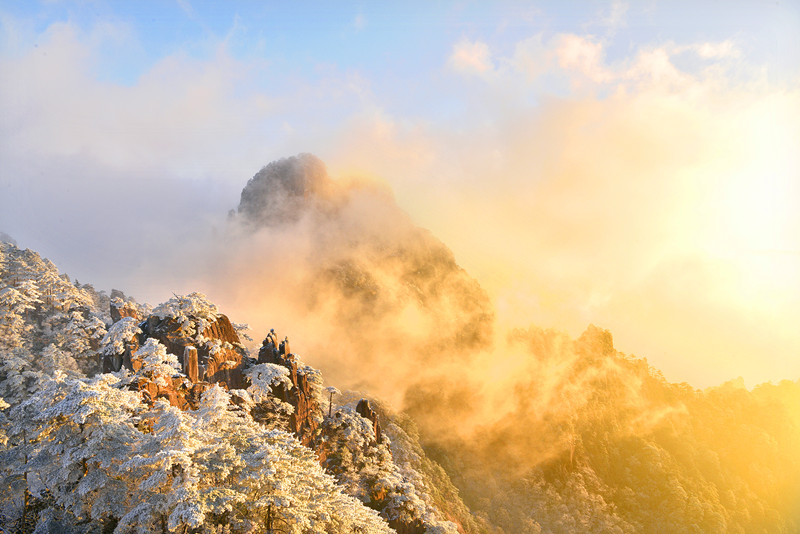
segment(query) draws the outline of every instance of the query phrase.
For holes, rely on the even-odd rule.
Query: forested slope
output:
[[[537,327],[513,330],[489,352],[483,352],[489,340],[475,345],[447,335],[450,342],[407,357],[419,374],[403,392],[402,412],[365,393],[340,392],[290,349],[288,338],[269,331],[256,354],[242,344],[247,326],[233,323],[200,293],[176,296],[153,309],[115,290],[109,295],[71,280],[38,254],[6,243],[0,244],[0,454],[3,487],[0,523],[12,532],[329,532],[473,533],[670,532],[800,532],[800,380],[745,388],[741,379],[704,390],[669,382],[645,360],[616,351],[610,332],[591,326],[578,339]],[[431,304],[446,296],[436,277],[463,279],[467,286],[476,287],[463,272],[451,266],[430,275]],[[399,330],[393,336],[395,351],[371,355],[388,359],[419,349],[418,338],[403,346]],[[356,310],[377,298],[369,292],[348,297]],[[356,344],[358,331],[351,328],[345,346]],[[442,357],[458,365],[431,364]]]
[[[2,242],[0,281],[0,460],[3,491],[0,501],[0,525],[12,532],[393,532],[455,533],[457,527],[437,509],[421,478],[408,461],[394,462],[393,442],[351,403],[334,403],[335,387],[324,389],[321,374],[288,351],[288,339],[278,347],[271,332],[262,345],[279,357],[279,364],[246,355],[238,361],[231,360],[244,350],[226,317],[201,294],[176,296],[152,311],[116,291],[113,298],[74,283],[34,252]]]
[[[704,390],[668,382],[644,360],[615,352],[609,332],[591,326],[577,341],[560,333],[534,328],[512,332],[512,343],[526,348],[530,358],[514,391],[512,408],[496,422],[477,428],[468,440],[422,432],[429,454],[443,465],[472,511],[506,533],[571,532],[605,532],[788,533],[800,531],[800,381],[786,381],[745,389],[740,380]],[[412,413],[426,409],[412,401],[409,408]]]

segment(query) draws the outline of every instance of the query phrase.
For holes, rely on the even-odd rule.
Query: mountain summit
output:
[[[303,243],[300,252],[280,260],[289,260],[296,289],[290,300],[331,329],[331,336],[337,339],[336,355],[347,359],[345,367],[355,359],[361,362],[373,362],[377,355],[395,353],[402,346],[409,373],[423,366],[433,371],[433,361],[444,354],[450,357],[463,353],[462,349],[478,349],[491,343],[494,325],[494,314],[488,296],[478,282],[459,266],[452,251],[428,231],[415,225],[406,212],[397,205],[390,191],[383,185],[366,181],[335,179],[329,175],[323,162],[311,154],[301,154],[269,163],[251,178],[241,192],[241,199],[234,219],[240,221],[246,232],[281,235],[280,245]],[[387,376],[396,378],[400,372],[396,366]]]
[[[249,222],[255,225],[274,225],[287,221],[296,221],[309,197],[313,194],[319,194],[331,186],[331,181],[324,163],[312,154],[305,153],[295,156],[281,159],[268,164],[252,177],[242,191],[237,212]]]

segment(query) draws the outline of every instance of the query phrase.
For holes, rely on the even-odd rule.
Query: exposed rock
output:
[[[294,411],[289,418],[289,423],[292,431],[304,445],[313,447],[314,439],[319,423],[322,418],[322,408],[314,395],[313,388],[308,375],[299,371],[296,358],[294,354],[283,352],[288,349],[288,338],[281,342],[280,347],[275,346],[276,338],[272,330],[265,339],[259,352],[258,362],[281,365],[289,369],[289,377],[293,386],[287,391],[284,387],[278,387],[277,393],[281,400],[290,404],[294,407]]]
[[[373,429],[375,435],[375,439],[378,444],[382,444],[382,433],[378,415],[371,407],[368,400],[362,398],[356,406],[356,412],[363,417],[371,421]]]
[[[140,347],[138,336],[133,339],[125,343],[125,348],[121,353],[115,354],[103,354],[101,364],[103,373],[117,372],[123,367],[135,371],[141,367],[141,363],[132,356]]]
[[[192,346],[196,347],[198,362],[198,379],[200,379],[199,367],[205,368],[203,379],[208,382],[222,384],[229,389],[243,388],[244,383],[242,368],[246,351],[241,345],[239,337],[227,316],[221,315],[202,332],[202,336],[216,342],[215,347],[209,348],[208,344],[197,346],[195,339],[185,335],[181,329],[181,325],[172,318],[161,319],[152,314],[141,326],[144,338],[153,337],[166,346],[168,352],[179,356],[183,355],[186,347]]]
[[[278,347],[277,336],[272,328],[262,343],[262,347],[259,352],[258,359],[258,363],[273,363],[279,354],[279,349]]]
[[[122,299],[112,299],[110,305],[110,314],[113,322],[115,323],[125,317],[131,317],[139,321],[140,319],[138,311],[135,305],[130,302],[122,301]]]
[[[192,383],[186,378],[180,375],[176,375],[167,380],[167,384],[159,384],[145,377],[138,377],[131,383],[130,387],[135,390],[142,392],[146,402],[153,402],[158,399],[162,399],[167,401],[172,405],[182,410],[197,409],[202,393],[212,385],[205,383]]]
[[[199,381],[199,373],[197,349],[193,346],[188,346],[184,348],[183,361],[183,372],[193,384]]]
[[[263,168],[250,179],[242,191],[238,211],[247,221],[257,225],[274,225],[298,220],[307,206],[307,201],[311,195],[320,193],[331,184],[324,163],[312,154],[298,154],[300,155],[274,161]]]
[[[123,354],[114,354],[112,355],[103,355],[101,365],[102,363],[102,373],[110,373],[119,371],[122,367],[123,359]]]
[[[122,365],[127,368],[137,372],[141,368],[142,364],[139,359],[134,357],[134,355],[140,347],[140,343],[137,341],[131,341],[125,344],[125,349],[123,356]]]
[[[185,334],[179,322],[170,317],[162,319],[152,314],[138,326],[141,332],[125,343],[123,352],[116,354],[104,354],[102,361],[103,372],[115,372],[124,367],[135,372],[142,368],[142,362],[134,355],[149,337],[155,339],[165,346],[168,352],[179,357],[185,377],[175,377],[169,385],[157,385],[151,380],[140,378],[132,384],[133,388],[143,392],[150,401],[160,398],[166,399],[173,405],[182,409],[196,406],[202,392],[216,382],[228,389],[244,388],[243,368],[247,353],[229,319],[224,315],[220,315],[203,330],[199,336],[191,337]],[[118,320],[133,315],[120,315],[136,310],[129,306],[112,306],[112,310],[118,310]],[[197,338],[208,340],[201,344],[197,344]],[[118,304],[123,299],[116,299]]]

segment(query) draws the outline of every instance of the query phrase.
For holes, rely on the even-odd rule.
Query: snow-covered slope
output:
[[[0,281],[0,392],[3,398],[1,463],[3,480],[2,525],[23,532],[247,532],[458,532],[434,506],[421,477],[410,465],[394,463],[390,438],[376,433],[371,421],[357,414],[351,406],[332,403],[334,388],[325,393],[321,374],[288,351],[288,343],[273,346],[276,359],[269,363],[248,355],[224,316],[201,294],[177,296],[152,311],[118,295],[114,302],[93,291],[78,287],[37,254],[2,242]],[[205,348],[203,377],[185,375],[188,349]],[[214,355],[226,351],[244,356],[231,364],[240,374],[219,372]],[[97,308],[97,302],[128,311],[112,315]],[[102,366],[119,364],[114,372],[100,373]],[[275,337],[270,333],[263,346]]]

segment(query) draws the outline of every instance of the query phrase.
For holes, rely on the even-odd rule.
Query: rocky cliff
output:
[[[111,301],[111,316],[114,322],[110,330],[112,337],[119,336],[118,343],[109,343],[103,352],[102,365],[103,372],[115,372],[124,367],[135,372],[143,366],[137,353],[148,339],[154,339],[164,346],[167,352],[177,357],[183,374],[170,377],[165,384],[141,376],[132,382],[132,387],[143,392],[151,400],[162,398],[182,409],[195,406],[201,395],[211,384],[219,384],[228,389],[237,389],[245,387],[243,371],[246,364],[247,352],[228,317],[220,313],[200,295],[195,293],[186,297],[176,297],[139,322],[138,312],[134,305],[117,300]]]
[[[284,402],[290,404],[293,408],[293,412],[289,417],[289,425],[291,430],[304,445],[313,447],[319,425],[322,420],[323,409],[320,405],[318,388],[321,383],[318,371],[306,366],[299,366],[296,356],[290,352],[288,337],[279,343],[273,329],[264,340],[258,354],[258,363],[266,363],[279,365],[285,367],[289,372],[290,385],[282,385],[275,388],[276,395]]]

